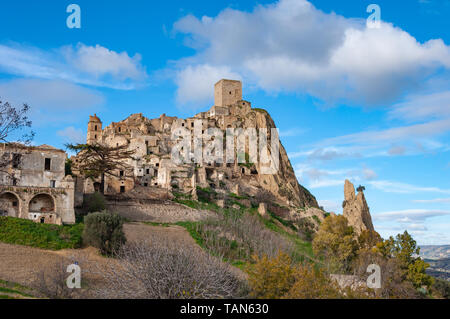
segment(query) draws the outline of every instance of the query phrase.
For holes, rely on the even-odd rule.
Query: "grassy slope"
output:
[[[62,226],[45,224],[39,224],[29,220],[7,217],[0,217],[0,241],[5,243],[29,246],[45,249],[56,250],[72,248],[80,248],[82,241],[81,236],[83,228],[83,224],[69,225]]]
[[[190,199],[177,197],[175,201],[179,203],[195,209],[211,210],[221,214],[241,214],[248,213],[255,214],[260,217],[261,220],[267,228],[281,235],[294,244],[295,248],[293,259],[297,261],[309,260],[315,262],[311,243],[303,240],[300,237],[290,230],[291,225],[285,224],[287,221],[281,220],[272,214],[267,219],[259,216],[256,209],[248,209],[242,208],[238,211],[234,209],[223,209],[212,203],[195,201]],[[177,225],[184,227],[199,245],[204,248],[202,236],[196,231],[196,225],[200,222],[179,222]],[[244,269],[250,265],[246,262],[241,260],[229,260],[230,263],[240,268]]]
[[[30,294],[30,289],[19,284],[9,282],[2,280],[0,280],[0,299],[15,299],[30,298],[34,297]]]

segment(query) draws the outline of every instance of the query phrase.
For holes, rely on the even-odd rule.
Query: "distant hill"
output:
[[[425,259],[429,259],[433,260],[450,258],[450,245],[422,245],[424,246],[420,246],[420,256]]]
[[[425,259],[425,260],[429,265],[430,263],[430,268],[427,269],[427,273],[432,276],[443,279],[449,281],[450,281],[450,258],[444,258],[446,259],[435,260],[429,259]]]

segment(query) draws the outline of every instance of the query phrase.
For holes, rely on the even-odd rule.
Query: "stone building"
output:
[[[0,215],[28,219],[41,223],[60,224],[70,224],[75,223],[74,204],[74,182],[71,176],[65,176],[65,163],[67,156],[65,152],[48,145],[43,145],[35,147],[28,147],[18,144],[0,144],[0,156],[3,164],[0,170]]]
[[[229,129],[263,128],[269,131],[276,126],[269,114],[261,109],[253,109],[250,102],[243,100],[242,82],[238,81],[222,79],[214,85],[214,104],[209,111],[199,113],[190,118],[184,119],[162,115],[158,118],[149,119],[140,114],[134,114],[120,122],[114,122],[104,128],[98,115],[91,116],[88,123],[87,144],[99,144],[114,147],[127,144],[129,150],[134,150],[133,159],[127,159],[127,164],[133,168],[133,172],[115,172],[114,176],[105,176],[105,194],[127,193],[138,186],[152,188],[156,187],[195,195],[197,187],[213,187],[217,192],[230,193],[238,184],[244,193],[254,195],[261,189],[271,192],[282,202],[289,206],[318,207],[316,200],[308,191],[299,185],[287,155],[281,144],[280,151],[280,168],[276,174],[265,174],[261,163],[239,163],[237,159],[238,153],[236,148],[233,160],[226,159],[197,162],[193,159],[195,144],[201,138],[202,143],[213,142],[215,137],[208,135],[211,130],[221,131],[222,137],[226,139],[225,132]],[[183,134],[190,134],[191,138],[188,150],[183,150],[185,160],[182,164],[174,162],[171,153]],[[92,193],[100,186],[100,180],[94,180],[77,177],[77,198],[81,198],[80,191],[84,194]],[[245,153],[249,153],[250,144],[256,145],[257,141],[244,136],[246,142]],[[272,138],[269,132],[268,141]],[[234,141],[235,148],[238,136]]]

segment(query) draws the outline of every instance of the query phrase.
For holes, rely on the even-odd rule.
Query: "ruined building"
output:
[[[1,167],[0,172],[0,216],[7,216],[28,219],[41,223],[60,224],[64,223],[68,224],[75,223],[74,204],[74,182],[71,176],[65,176],[65,163],[67,156],[65,152],[48,145],[43,145],[35,147],[27,147],[20,144],[0,144]]]
[[[107,176],[105,180],[105,194],[127,193],[137,187],[160,188],[195,195],[196,188],[214,188],[216,192],[242,194],[254,196],[262,190],[271,193],[279,203],[288,207],[318,207],[316,199],[303,187],[298,182],[284,147],[280,144],[278,154],[271,154],[272,136],[275,125],[269,114],[263,109],[253,108],[250,102],[244,100],[242,96],[242,82],[232,80],[220,80],[214,87],[215,102],[209,111],[200,113],[186,119],[162,115],[155,119],[149,119],[140,114],[134,114],[124,120],[105,127],[97,115],[91,116],[88,124],[87,143],[105,145],[112,147],[124,145],[135,152],[133,159],[127,160],[129,165],[133,167],[133,172],[116,172],[115,176]],[[201,139],[205,145],[219,139],[224,147],[229,143],[234,142],[234,157],[231,161],[223,156],[224,160],[210,160],[199,162],[194,160],[195,146]],[[267,129],[268,157],[272,162],[280,162],[275,172],[267,173],[267,163],[257,158],[253,162],[248,157],[251,147],[261,142],[261,137],[246,137],[240,130],[251,129]],[[176,162],[171,156],[173,148],[179,143],[181,135],[191,133],[187,152],[182,163]],[[100,180],[80,179],[77,185],[77,193],[92,193],[100,186]],[[244,152],[239,153],[237,146],[241,136],[246,140]],[[233,129],[240,133],[230,141],[225,132]],[[220,136],[210,134],[211,129],[222,132]],[[245,157],[247,161],[241,164],[237,158]],[[77,157],[72,159],[76,165]],[[217,148],[210,151],[216,152]],[[182,147],[181,152],[186,150]]]

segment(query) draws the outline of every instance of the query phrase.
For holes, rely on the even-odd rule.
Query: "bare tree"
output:
[[[127,145],[123,145],[115,147],[111,147],[98,144],[79,144],[75,145],[71,144],[67,144],[66,147],[71,150],[77,152],[77,157],[72,166],[87,178],[101,178],[100,192],[104,194],[105,176],[109,176],[120,177],[120,172],[123,172],[123,176],[131,175],[133,171],[132,166],[127,163],[128,160],[133,159],[132,155],[136,152],[129,150]]]
[[[0,157],[0,172],[9,176],[14,186],[17,182],[18,178],[15,176],[14,171],[8,168],[19,168],[22,158],[21,154],[15,153],[14,148],[23,152],[24,146],[28,146],[34,138],[35,133],[30,129],[32,124],[27,115],[30,108],[26,103],[20,108],[13,107],[10,103],[0,101],[0,142],[5,144],[4,146],[8,145],[10,152],[3,152]],[[15,141],[11,141],[12,138]]]
[[[103,277],[103,282],[107,284],[94,288],[96,297],[104,298],[143,299],[179,299],[230,298],[239,297],[243,283],[228,265],[216,258],[205,253],[199,248],[193,248],[179,242],[174,243],[166,238],[151,236],[147,242],[131,243],[125,245],[117,254],[117,262],[112,262],[105,266],[101,266],[97,272]]]

